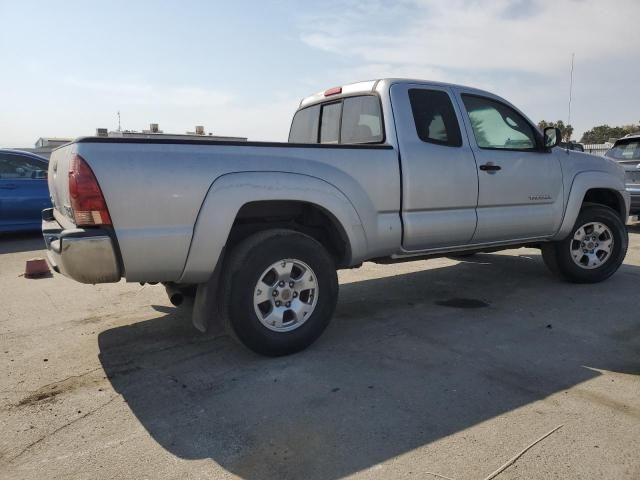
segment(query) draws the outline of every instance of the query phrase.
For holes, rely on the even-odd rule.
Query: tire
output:
[[[628,234],[625,226],[615,211],[608,207],[597,205],[589,205],[582,208],[570,233],[564,240],[546,244],[542,246],[542,254],[544,262],[552,272],[573,283],[596,283],[607,279],[616,272],[624,260],[628,246]]]
[[[233,336],[250,349],[259,354],[267,356],[279,356],[291,354],[305,349],[321,335],[330,322],[336,306],[338,294],[338,284],[335,262],[322,245],[310,236],[292,230],[276,229],[256,233],[246,239],[230,252],[225,265],[224,307],[227,326]],[[286,269],[290,270],[290,276],[286,277]],[[284,287],[279,286],[279,282],[284,282]]]

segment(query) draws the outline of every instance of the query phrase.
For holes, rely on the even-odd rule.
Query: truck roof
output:
[[[300,108],[324,101],[330,96],[334,95],[337,97],[362,93],[368,93],[375,92],[379,86],[385,85],[388,87],[394,84],[405,83],[427,84],[442,87],[460,87],[477,92],[494,96],[489,92],[472,87],[463,85],[422,79],[400,78],[390,77],[356,82],[330,88],[330,89],[321,91],[301,99],[299,106]],[[332,91],[337,91],[337,93],[328,93]]]

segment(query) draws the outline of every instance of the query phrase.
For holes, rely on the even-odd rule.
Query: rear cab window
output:
[[[368,143],[379,143],[383,141],[383,135],[382,122],[380,108],[380,103],[377,97],[369,95],[345,98],[343,102],[343,108],[341,130],[341,143],[349,144]]]
[[[289,137],[289,143],[355,144],[369,144],[382,143],[384,139],[384,132],[379,98],[374,95],[359,95],[304,108],[296,112],[293,119]]]
[[[310,107],[297,111],[293,119],[288,141],[291,143],[317,143],[318,137],[318,129],[320,105],[315,105]]]
[[[320,143],[339,143],[340,121],[342,106],[342,102],[335,102],[337,103],[324,104],[321,110],[320,133]]]

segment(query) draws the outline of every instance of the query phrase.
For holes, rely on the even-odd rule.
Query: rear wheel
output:
[[[625,257],[628,245],[628,235],[625,226],[615,211],[607,207],[601,206],[587,206],[582,209],[570,234],[564,240],[543,245],[542,249],[544,261],[551,271],[558,274],[569,281],[577,283],[595,283],[605,280],[615,273],[622,263]]]
[[[289,230],[270,230],[255,234],[245,240],[232,251],[226,265],[227,281],[226,290],[228,324],[234,336],[250,349],[260,354],[271,356],[287,355],[304,349],[318,338],[330,322],[337,302],[338,284],[334,261],[322,245],[313,238],[301,233]]]

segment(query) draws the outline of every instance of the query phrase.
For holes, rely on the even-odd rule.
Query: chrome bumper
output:
[[[52,209],[45,209],[42,214],[42,231],[47,250],[48,260],[55,272],[60,273],[79,282],[90,284],[116,282],[120,280],[121,274],[119,265],[111,237],[104,230],[96,229],[83,229],[79,228],[63,230],[59,223],[54,219]]]

